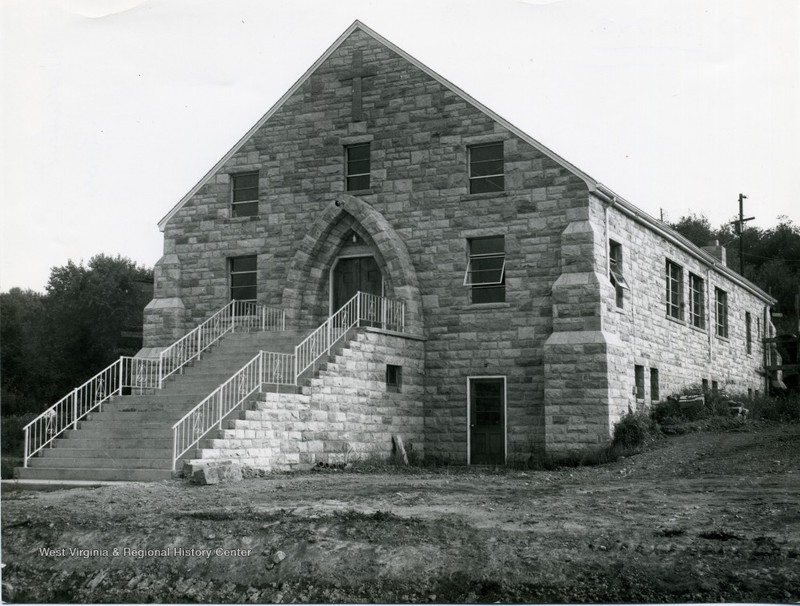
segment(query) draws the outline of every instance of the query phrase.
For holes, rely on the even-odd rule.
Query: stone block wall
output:
[[[186,308],[187,325],[195,325],[228,302],[228,258],[253,254],[258,256],[258,297],[263,304],[291,306],[297,320],[311,327],[324,319],[319,305],[310,307],[312,318],[296,314],[306,299],[284,296],[288,284],[303,284],[324,302],[330,261],[343,242],[323,247],[327,265],[307,263],[307,273],[296,274],[298,250],[314,221],[324,216],[345,190],[344,145],[363,142],[371,143],[371,188],[351,193],[385,220],[403,242],[417,279],[416,286],[394,272],[386,276],[392,295],[418,296],[422,304],[409,306],[419,318],[427,357],[424,391],[426,452],[462,463],[467,461],[467,377],[499,375],[507,378],[508,454],[542,449],[544,441],[544,378],[542,348],[552,329],[553,316],[551,287],[561,273],[561,235],[568,224],[584,214],[589,190],[583,180],[500,123],[366,33],[356,30],[226,161],[164,225],[165,247],[180,259],[180,294]],[[468,238],[504,235],[506,254],[506,301],[498,304],[473,305],[463,281],[468,259]],[[475,144],[504,142],[505,191],[493,194],[468,194],[468,148]],[[259,214],[255,217],[231,217],[231,173],[259,171]],[[375,72],[363,87],[363,120],[353,122],[351,75],[354,51],[361,51],[364,65]],[[383,238],[366,227],[360,233],[391,272]],[[155,345],[159,318],[152,314],[148,334]],[[346,230],[332,226],[318,231],[327,237]],[[346,220],[347,212],[329,215],[332,222]],[[157,298],[166,296],[164,287],[157,287]]]
[[[616,398],[617,406],[611,410],[612,422],[629,408],[634,410],[651,404],[650,369],[658,370],[659,400],[689,385],[701,385],[703,378],[732,393],[744,394],[764,390],[763,362],[764,358],[763,343],[767,305],[763,299],[736,283],[713,264],[685,251],[617,208],[610,206],[605,223],[598,222],[598,228],[604,230],[608,237],[622,245],[623,272],[630,289],[624,292],[623,308],[617,307],[613,288],[606,274],[601,283],[603,290],[603,330],[617,335],[624,345],[623,352],[612,361],[608,379],[620,387]],[[684,320],[676,320],[666,314],[666,262],[667,258],[683,268]],[[703,278],[705,287],[704,308],[705,328],[694,327],[689,316],[689,272]],[[716,334],[715,286],[728,293],[728,338]],[[644,397],[635,397],[635,365],[643,366],[644,376]],[[751,353],[747,354],[745,315],[747,311],[751,316],[752,344]],[[598,199],[591,203],[600,209],[603,205]],[[600,246],[606,255],[608,248]]]
[[[361,331],[300,394],[265,393],[237,420],[229,421],[230,428],[221,430],[220,435],[204,442],[209,447],[198,450],[200,459],[230,459],[254,468],[285,470],[310,467],[318,462],[336,463],[371,456],[386,457],[392,454],[392,434],[401,435],[407,448],[424,455],[423,385],[424,361],[423,344],[421,340],[366,329]],[[402,367],[401,386],[397,392],[386,390],[386,364]]]

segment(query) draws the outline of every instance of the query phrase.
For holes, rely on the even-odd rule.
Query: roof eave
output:
[[[623,213],[652,230],[698,260],[705,265],[714,269],[735,283],[744,288],[772,307],[778,300],[736,272],[727,267],[721,260],[694,244],[675,230],[667,225],[651,216],[603,185],[598,183],[592,193],[609,204],[620,209]]]

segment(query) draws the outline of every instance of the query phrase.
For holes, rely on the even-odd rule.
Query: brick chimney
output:
[[[719,240],[714,240],[707,245],[702,247],[702,249],[721,261],[723,265],[727,265],[726,254],[726,250],[724,246],[719,243]]]

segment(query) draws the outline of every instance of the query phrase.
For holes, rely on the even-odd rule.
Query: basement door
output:
[[[470,464],[483,465],[504,464],[506,445],[505,377],[481,377],[469,379],[469,412]]]
[[[335,313],[359,291],[380,296],[382,292],[382,274],[374,257],[339,258],[332,273],[332,305],[331,314]]]

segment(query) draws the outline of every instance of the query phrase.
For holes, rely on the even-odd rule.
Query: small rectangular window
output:
[[[232,175],[232,217],[241,217],[254,216],[258,214],[258,210],[259,188],[258,183],[259,177],[258,172],[252,172]]]
[[[471,303],[505,302],[505,236],[494,236],[491,237],[468,239],[469,254],[468,263],[464,279],[464,286],[471,286]]]
[[[609,243],[609,277],[611,282],[615,289],[616,306],[623,309],[624,301],[623,291],[629,289],[626,281],[624,277],[623,266],[622,247],[620,243],[610,240]]]
[[[504,155],[503,142],[477,145],[469,147],[469,194],[504,191]]]
[[[705,292],[704,279],[692,273],[689,273],[689,281],[690,295],[689,299],[690,309],[690,318],[692,326],[705,330]]]
[[[651,401],[658,401],[660,397],[659,392],[659,382],[658,369],[654,368],[650,368],[650,397]]]
[[[719,388],[718,381],[714,380],[712,380],[712,389],[711,391],[712,397],[716,398],[717,397],[719,392]]]
[[[635,365],[635,395],[636,399],[644,399],[645,395],[645,386],[644,371],[644,367],[640,365]]]
[[[709,390],[709,383],[708,379],[703,378],[705,379],[702,379],[702,391],[704,395],[707,395]]]
[[[752,354],[752,327],[751,316],[750,312],[745,312],[746,344],[746,354]]]
[[[345,147],[346,155],[346,190],[351,191],[366,190],[370,188],[371,156],[370,153],[370,143],[363,143]]]
[[[728,311],[727,292],[719,288],[715,288],[716,325],[716,333],[718,337],[728,338]]]
[[[402,384],[402,367],[396,365],[386,364],[386,392],[400,392]]]
[[[668,259],[666,262],[666,312],[668,317],[683,320],[684,314],[683,291],[683,268]]]
[[[257,256],[248,256],[236,257],[229,259],[229,272],[230,294],[231,300],[255,302],[257,297]]]

